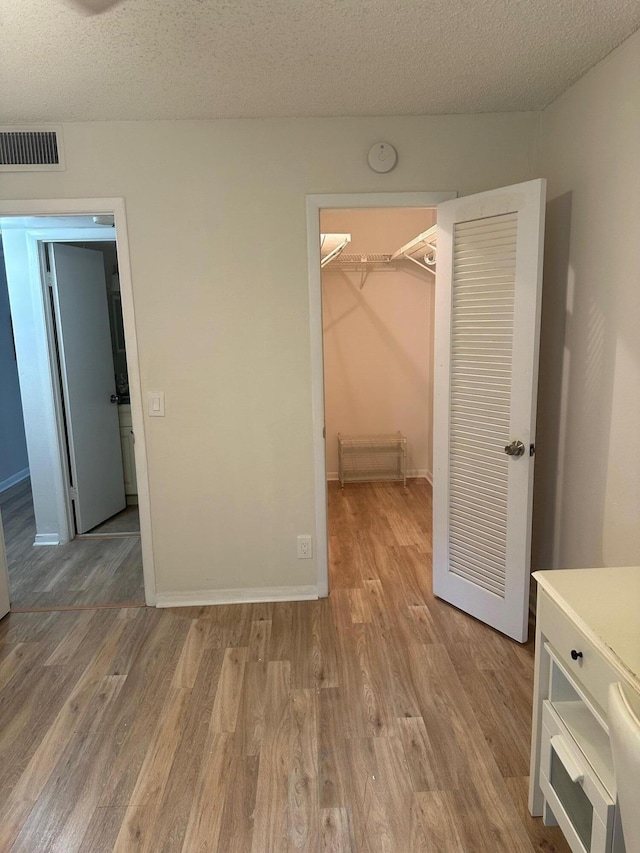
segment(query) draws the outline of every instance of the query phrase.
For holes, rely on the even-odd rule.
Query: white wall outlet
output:
[[[313,557],[312,539],[312,535],[299,535],[297,538],[297,555],[298,559],[309,559]]]

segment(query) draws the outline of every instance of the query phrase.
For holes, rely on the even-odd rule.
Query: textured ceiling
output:
[[[423,114],[534,110],[548,104],[589,68],[640,26],[639,0],[302,0],[121,0],[26,0],[2,0],[0,7],[0,123],[77,120]],[[101,14],[86,14],[88,5],[113,4]]]

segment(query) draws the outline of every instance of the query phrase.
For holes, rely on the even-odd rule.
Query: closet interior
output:
[[[327,479],[340,481],[342,488],[353,482],[397,481],[405,485],[407,476],[431,480],[432,458],[433,352],[434,294],[437,239],[436,209],[374,208],[370,209],[330,210],[321,211],[321,249]]]

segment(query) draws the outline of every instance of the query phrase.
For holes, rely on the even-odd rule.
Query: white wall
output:
[[[549,179],[539,405],[538,456],[536,470],[534,564],[541,568],[637,564],[640,560],[640,214],[640,31],[607,57],[541,114],[541,173]]]
[[[158,593],[315,585],[316,561],[296,559],[296,534],[315,532],[305,194],[312,193],[424,190],[457,190],[462,194],[536,177],[538,116],[534,114],[193,122],[84,123],[64,125],[67,172],[4,174],[0,191],[3,199],[124,196],[126,203],[143,392],[165,390],[166,417],[146,420],[153,544]],[[367,168],[366,152],[377,139],[387,139],[399,149],[399,165],[388,175],[377,175]]]
[[[338,476],[337,433],[384,433],[400,431],[408,438],[407,469],[414,475],[430,477],[432,470],[432,417],[434,276],[405,261],[402,268],[368,273],[361,288],[362,273],[336,270],[329,264],[322,272],[327,474],[331,478]],[[352,241],[344,251],[352,254],[383,253],[390,254],[435,223],[435,210],[365,209],[321,211],[321,231],[332,233],[351,233]]]
[[[0,239],[0,491],[28,475],[28,462],[17,368],[15,354],[2,243]]]

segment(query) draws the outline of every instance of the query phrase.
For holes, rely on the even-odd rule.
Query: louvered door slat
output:
[[[451,517],[455,517],[462,521],[470,511],[475,511],[476,515],[482,517],[484,522],[483,528],[483,532],[488,531],[500,537],[504,538],[506,534],[506,529],[500,526],[493,514],[491,506],[485,507],[480,503],[476,502],[473,497],[469,498],[460,495],[450,506],[450,513]]]
[[[500,542],[495,531],[506,531],[508,502],[506,473],[507,461],[503,449],[509,438],[510,403],[512,384],[512,362],[517,226],[517,217],[493,217],[478,223],[456,223],[454,231],[452,308],[451,320],[452,338],[451,358],[449,472],[449,500],[450,506],[449,539],[450,571],[497,595],[504,596],[506,569],[506,546],[504,536]],[[470,359],[459,335],[470,329],[485,328],[485,360]],[[477,410],[478,406],[491,412],[492,418],[481,430],[469,429],[468,409]],[[488,519],[474,511],[479,497],[491,516],[490,526],[486,526]],[[495,360],[494,339],[501,335],[501,362]],[[474,286],[479,288],[474,299]],[[468,501],[475,495],[474,504]]]

